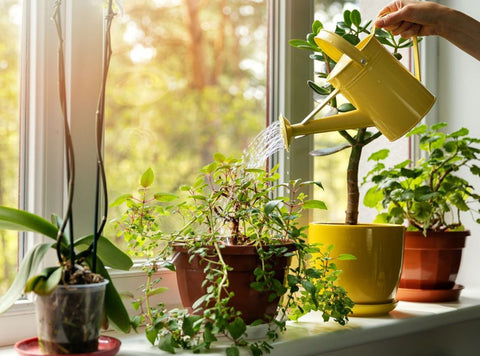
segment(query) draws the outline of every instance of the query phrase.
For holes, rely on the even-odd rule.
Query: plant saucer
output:
[[[420,289],[402,288],[398,288],[397,294],[397,298],[402,301],[419,302],[429,302],[433,303],[458,301],[461,292],[464,288],[464,286],[456,284],[453,288],[449,289]]]
[[[388,303],[374,304],[357,304],[353,307],[353,311],[351,316],[358,317],[369,317],[385,315],[397,307],[398,301],[396,300]]]
[[[116,354],[119,350],[121,344],[120,340],[113,337],[105,336],[100,336],[99,339],[98,350],[93,352],[78,354],[70,354],[70,356],[112,356]],[[44,355],[40,349],[37,336],[33,338],[27,339],[17,342],[14,347],[18,354],[22,356],[39,356]],[[49,356],[62,356],[60,355],[46,355]]]

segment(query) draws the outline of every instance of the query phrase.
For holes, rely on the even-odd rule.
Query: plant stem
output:
[[[111,47],[111,36],[110,34],[112,21],[115,14],[113,11],[113,0],[108,0],[108,11],[105,20],[105,29],[104,31],[102,80],[99,98],[96,113],[96,149],[97,161],[96,184],[95,204],[94,227],[94,236],[92,244],[92,252],[93,256],[92,271],[96,273],[97,246],[97,242],[101,235],[106,224],[108,212],[108,199],[107,184],[103,156],[102,147],[105,112],[105,98],[106,86],[111,56],[112,52]],[[101,191],[103,194],[103,214],[99,218],[100,202],[100,197]],[[97,220],[100,218],[100,222]]]
[[[62,0],[55,1],[54,13],[52,18],[56,26],[58,41],[58,68],[59,82],[58,86],[61,109],[64,126],[66,167],[68,184],[68,197],[67,204],[63,220],[58,232],[57,239],[57,256],[59,263],[63,262],[61,251],[61,242],[64,235],[65,228],[69,224],[69,235],[70,262],[72,270],[75,270],[74,232],[73,232],[72,209],[74,192],[75,174],[75,163],[73,143],[70,130],[67,107],[67,103],[66,86],[63,39],[63,32],[60,11]]]

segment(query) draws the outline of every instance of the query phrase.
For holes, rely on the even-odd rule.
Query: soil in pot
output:
[[[278,307],[279,299],[269,300],[269,293],[256,291],[250,287],[251,283],[255,281],[254,270],[262,264],[255,246],[230,245],[222,248],[222,259],[233,269],[228,274],[230,285],[228,291],[234,293],[234,297],[230,301],[229,305],[242,313],[242,318],[247,325],[261,319],[267,322],[273,317]],[[193,258],[183,246],[175,246],[175,254],[174,263],[176,270],[178,286],[183,306],[191,311],[194,303],[206,293],[206,286],[201,286],[205,280],[205,274],[204,270],[206,263],[197,255]],[[275,256],[267,261],[274,272],[275,279],[284,284],[291,261],[291,257]],[[286,247],[293,251],[293,243]]]
[[[80,285],[59,285],[52,294],[44,296],[37,295],[36,304],[38,339],[40,348],[44,354],[78,354],[98,351],[99,330],[102,322],[105,288],[108,280],[100,283]]]

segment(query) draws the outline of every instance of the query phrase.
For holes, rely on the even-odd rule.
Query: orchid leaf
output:
[[[125,270],[129,270],[132,266],[133,262],[130,257],[121,250],[109,240],[103,236],[101,236],[97,242],[97,256],[103,263],[105,265],[115,269]],[[79,239],[75,242],[75,246],[85,246],[89,247],[93,241],[93,235],[89,235]]]
[[[22,210],[1,206],[0,207],[0,229],[8,230],[36,232],[56,240],[58,231],[58,228],[53,224],[41,217],[32,213]]]
[[[96,272],[110,282],[106,285],[104,307],[105,313],[112,324],[118,329],[126,333],[130,331],[130,317],[118,292],[114,285],[108,272],[101,260],[97,257],[96,266]],[[90,255],[86,259],[87,264],[91,267],[92,265],[92,259]]]
[[[31,276],[38,268],[48,250],[55,245],[52,243],[45,243],[37,245],[26,254],[21,263],[17,274],[10,288],[0,299],[0,314],[9,309],[18,299],[24,291],[25,286],[28,280]]]

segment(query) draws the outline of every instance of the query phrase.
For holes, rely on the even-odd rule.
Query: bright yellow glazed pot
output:
[[[352,254],[358,259],[351,261],[334,261],[342,272],[339,277],[338,284],[345,288],[349,296],[355,303],[353,310],[353,316],[372,316],[385,314],[394,309],[397,303],[395,299],[402,269],[404,242],[404,227],[400,225],[376,224],[361,224],[355,225],[313,223],[309,224],[308,238],[310,243],[319,243],[326,247],[334,244],[333,257],[345,253]]]

